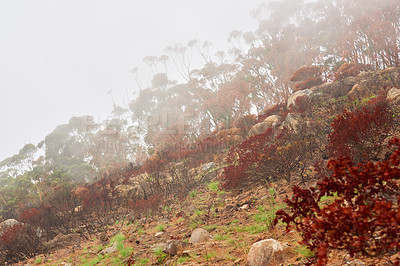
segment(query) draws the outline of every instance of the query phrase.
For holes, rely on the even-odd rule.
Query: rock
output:
[[[284,127],[295,132],[296,132],[300,129],[301,123],[301,115],[292,113],[289,113],[286,117],[285,121],[282,123],[281,128],[285,128]]]
[[[112,246],[105,249],[101,251],[101,254],[105,255],[106,254],[110,254],[116,252],[118,250],[117,247],[118,242],[114,242]]]
[[[205,178],[209,180],[213,179],[213,178],[217,177],[218,174],[217,165],[215,162],[209,162],[201,167],[201,172],[202,170],[205,174],[206,172]],[[237,137],[241,138],[238,136],[228,136],[228,140],[231,137]]]
[[[43,245],[46,250],[49,251],[50,251],[62,248],[67,246],[74,245],[80,242],[81,240],[81,238],[76,234],[70,234],[66,235],[60,234],[56,236],[56,237],[49,241],[44,243]]]
[[[365,265],[365,263],[361,261],[357,260],[352,260],[354,261],[350,261],[345,264],[347,266],[360,266]]]
[[[243,258],[240,258],[234,261],[234,263],[235,265],[241,263],[239,262],[243,261]]]
[[[287,103],[287,107],[288,109],[297,110],[304,109],[302,108],[307,108],[310,100],[311,95],[313,94],[313,91],[309,89],[305,89],[305,90],[298,91],[291,95],[288,99]]]
[[[325,83],[315,87],[311,90],[315,91],[313,92],[316,93],[329,94],[330,96],[330,93],[335,85],[333,82],[328,82],[326,83]]]
[[[102,232],[100,236],[100,241],[102,241],[104,243],[108,241],[109,239],[109,237],[106,232]]]
[[[4,233],[5,232],[11,228],[16,226],[23,225],[23,223],[21,223],[18,221],[14,219],[9,219],[0,223],[0,235],[1,237]]]
[[[203,165],[201,169],[203,172],[207,172],[217,167],[217,164],[214,162],[210,162],[208,163]]]
[[[168,260],[162,265],[167,266],[171,266],[175,265],[175,260],[171,259],[169,260]]]
[[[268,127],[275,127],[280,125],[282,121],[282,117],[277,115],[271,115],[264,119],[263,123],[268,123]]]
[[[165,245],[164,249],[163,250],[164,253],[174,256],[176,255],[181,256],[184,250],[187,246],[188,244],[180,240],[169,240]]]
[[[347,95],[350,101],[354,101],[363,99],[368,97],[371,96],[371,92],[364,86],[358,85],[360,84],[355,84]]]
[[[157,243],[153,245],[149,248],[154,252],[158,250],[162,250],[164,249],[166,244],[164,243]]]
[[[263,122],[259,123],[258,123],[253,126],[250,130],[248,135],[249,137],[263,133],[268,127],[269,129],[269,123]]]
[[[345,86],[352,87],[357,83],[357,77],[350,77],[352,76],[348,77],[342,80],[342,81]]]
[[[164,234],[163,232],[158,232],[153,236],[158,237]]]
[[[191,253],[195,253],[195,250],[184,250],[182,253],[182,257],[190,257],[191,255]]]
[[[245,204],[238,209],[243,210],[245,210],[249,208],[249,205],[247,204]]]
[[[370,75],[370,73],[365,71],[361,71],[357,76],[357,80],[363,80],[367,79]]]
[[[396,72],[397,72],[397,68],[395,67],[391,67],[387,68],[381,71],[381,73],[382,75],[389,74]]]
[[[389,102],[398,103],[400,102],[400,89],[395,87],[393,87],[393,88],[389,90],[387,95],[387,99]]]
[[[251,248],[248,254],[247,260],[248,266],[269,266],[278,265],[285,262],[293,256],[293,254],[291,250],[288,246],[283,244],[276,240],[272,239],[267,239],[255,243]]]
[[[188,242],[192,244],[194,244],[204,242],[210,239],[211,237],[211,236],[205,229],[201,228],[196,228],[192,233],[190,238]]]

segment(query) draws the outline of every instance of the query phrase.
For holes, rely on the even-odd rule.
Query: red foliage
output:
[[[295,84],[295,92],[298,91],[307,89],[311,88],[315,86],[321,85],[323,82],[322,78],[320,77],[311,77],[303,81],[299,82]]]
[[[389,160],[375,163],[371,162],[361,163],[356,165],[351,161],[343,157],[337,160],[328,161],[328,167],[332,172],[331,176],[322,179],[315,188],[303,189],[298,186],[293,187],[294,198],[285,200],[291,212],[290,214],[282,210],[277,212],[277,219],[287,223],[287,230],[290,231],[292,225],[302,233],[302,242],[316,255],[312,262],[321,265],[326,265],[328,249],[339,249],[347,251],[351,256],[358,253],[368,256],[381,258],[399,251],[400,245],[398,237],[400,233],[400,204],[399,189],[400,171],[399,167],[400,161],[400,140],[396,138],[391,141],[391,145],[395,144],[397,148],[391,155]],[[323,196],[333,196],[335,201],[322,207],[321,202]]]
[[[281,115],[287,111],[286,108],[286,104],[284,103],[279,103],[277,104],[272,106],[265,110],[264,113],[256,117],[256,123],[259,123],[264,121],[265,119],[266,118],[272,115]]]
[[[20,216],[19,220],[22,222],[32,224],[37,224],[37,220],[39,219],[40,214],[38,210],[39,209],[33,208],[27,208],[29,209],[25,209]]]
[[[240,129],[243,134],[246,135],[253,125],[254,126],[256,123],[256,116],[254,115],[246,115],[234,122],[234,126]]]
[[[316,66],[302,66],[294,72],[290,78],[291,83],[292,82],[296,82],[308,80],[308,79],[320,76],[321,74],[321,68]]]
[[[146,212],[150,210],[154,210],[159,206],[161,205],[161,199],[162,199],[161,195],[157,194],[151,196],[146,199],[142,199],[134,201],[130,201],[129,204],[130,208],[132,208],[135,212],[139,213]]]
[[[291,179],[291,173],[300,166],[300,162],[305,162],[313,149],[313,143],[304,132],[293,133],[285,129],[278,132],[272,128],[268,128],[265,132],[251,137],[235,147],[231,149],[226,159],[228,166],[224,168],[223,178],[224,180],[223,187],[230,189],[235,188],[248,182],[256,182],[268,180],[276,180],[280,178],[285,178],[289,183]]]
[[[309,98],[305,95],[301,96],[299,96],[295,99],[295,103],[290,105],[288,109],[288,112],[293,113],[304,113],[308,107],[309,105]]]
[[[0,237],[2,245],[3,244],[7,245],[17,240],[18,235],[24,230],[25,226],[22,224],[18,224],[8,228],[4,231]]]
[[[362,71],[364,71],[370,69],[370,66],[352,62],[350,63],[343,63],[336,72],[335,75],[335,80],[338,81],[339,81],[351,76],[355,77],[356,76]]]
[[[353,158],[358,162],[365,158],[370,159],[376,159],[383,147],[383,142],[389,135],[393,128],[393,116],[385,97],[380,96],[369,101],[365,106],[354,111],[353,112],[346,110],[333,121],[332,126],[332,131],[329,135],[329,142],[328,149],[333,157],[346,156]]]

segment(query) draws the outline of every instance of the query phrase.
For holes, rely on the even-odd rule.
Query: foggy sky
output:
[[[104,119],[109,115],[112,108],[112,100],[120,102],[128,96],[132,99],[132,93],[135,89],[135,82],[130,70],[134,67],[142,67],[143,56],[153,55],[160,56],[166,47],[178,43],[186,44],[190,40],[195,39],[212,42],[214,50],[226,50],[230,47],[227,42],[230,31],[237,29],[245,31],[254,31],[258,23],[249,15],[263,0],[205,0],[201,1],[183,0],[154,0],[150,1],[106,0],[2,0],[0,6],[0,161],[14,154],[27,143],[37,144],[59,124],[67,123],[71,116],[90,115]]]

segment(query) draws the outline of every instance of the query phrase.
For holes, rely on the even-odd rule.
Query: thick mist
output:
[[[2,130],[0,134],[1,143],[0,160],[15,154],[27,143],[38,143],[58,125],[67,122],[72,116],[93,115],[96,120],[106,119],[112,108],[114,101],[122,105],[123,99],[132,98],[137,86],[131,71],[135,67],[146,69],[142,62],[145,56],[162,54],[167,46],[179,43],[185,44],[192,39],[212,42],[214,50],[226,50],[228,46],[227,39],[231,30],[253,30],[258,23],[248,14],[259,5],[259,0],[243,1],[147,1],[143,2],[129,1],[4,1],[0,3],[0,107]],[[144,82],[149,82],[144,75]]]

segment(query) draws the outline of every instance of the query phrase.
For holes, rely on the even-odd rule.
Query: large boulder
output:
[[[192,244],[195,244],[207,241],[212,238],[211,237],[211,236],[205,229],[201,228],[196,228],[192,233],[190,238],[188,242]]]
[[[285,245],[278,241],[273,239],[267,239],[255,243],[251,248],[248,254],[247,260],[248,266],[269,266],[278,265],[285,262],[293,256],[293,253],[289,246]]]
[[[286,128],[290,130],[295,132],[299,131],[299,130],[301,126],[301,120],[302,118],[300,114],[293,113],[289,113],[286,117],[280,128],[282,128],[280,129]]]
[[[305,90],[298,91],[291,95],[288,99],[287,104],[287,108],[290,109],[299,111],[299,110],[307,108],[313,93],[313,91],[309,89],[305,89]]]
[[[280,125],[282,121],[282,117],[277,115],[272,115],[265,118],[263,122],[268,124],[268,127],[275,127]]]
[[[372,95],[371,91],[365,86],[363,86],[359,84],[355,84],[347,95],[348,99],[351,101],[361,100],[368,97]]]
[[[394,104],[396,104],[400,103],[400,89],[395,87],[394,87],[388,91],[387,98],[388,102],[390,102]]]
[[[312,88],[312,89],[314,92],[315,93],[319,93],[326,94],[330,95],[332,90],[334,89],[335,85],[333,82],[328,82],[323,84],[322,84]]]
[[[0,237],[2,237],[5,232],[13,228],[18,226],[22,226],[24,224],[14,219],[9,219],[0,223]]]
[[[214,162],[210,162],[206,164],[204,164],[201,168],[201,169],[206,175],[205,177],[208,179],[212,179],[216,177],[218,173],[217,166],[218,165]]]
[[[208,172],[216,168],[217,166],[218,165],[214,162],[210,162],[208,163],[203,165],[201,169],[204,172]]]
[[[250,130],[248,135],[249,137],[263,133],[268,127],[269,129],[269,123],[265,122],[261,122],[254,125]]]

